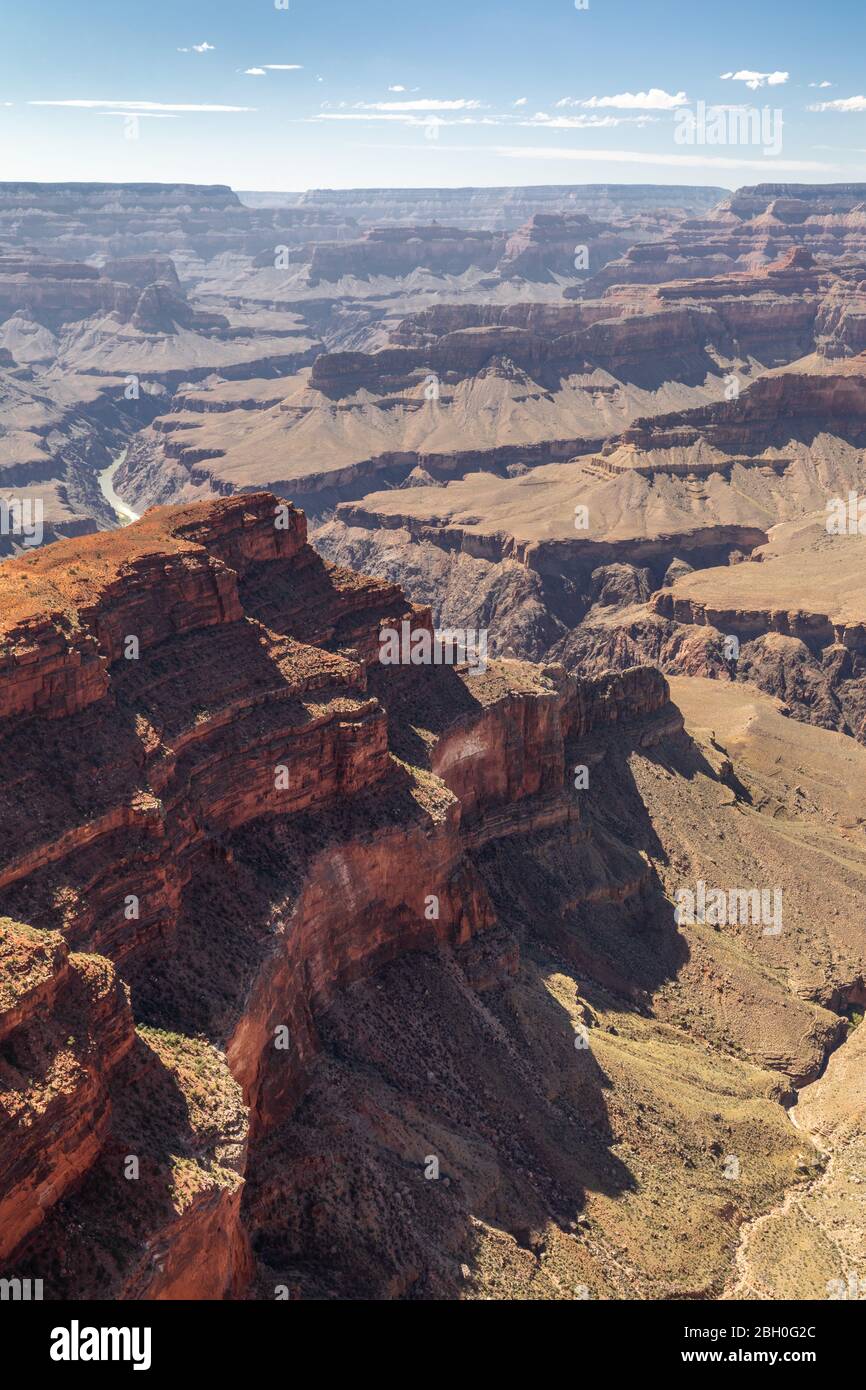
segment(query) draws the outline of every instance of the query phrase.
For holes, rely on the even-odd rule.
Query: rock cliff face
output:
[[[355,217],[362,225],[383,223],[413,224],[421,217],[463,227],[514,231],[523,225],[536,213],[571,214],[606,217],[646,216],[648,220],[666,216],[674,220],[707,212],[726,196],[726,189],[705,187],[636,185],[601,185],[583,184],[488,188],[372,189],[342,190],[316,189],[297,195],[240,194],[241,198],[252,205],[269,206],[289,205],[312,212],[318,208],[333,216]]]
[[[346,276],[406,276],[421,266],[439,275],[446,274],[460,275],[471,266],[493,269],[504,249],[504,239],[491,232],[471,232],[458,228],[434,225],[391,228],[373,228],[360,240],[317,244],[311,248],[309,280],[313,286],[325,281],[335,282]]]
[[[3,1172],[0,1178],[0,1259],[5,1259],[41,1221],[44,1213],[91,1169],[106,1141],[111,1117],[110,1085],[119,1065],[135,1041],[127,994],[109,960],[72,953],[60,932],[40,931],[5,918],[0,919],[0,963],[2,970],[0,1029],[0,1071],[3,1096],[0,1149]],[[23,1076],[28,1079],[26,1094],[20,1087]]]
[[[7,184],[0,194],[0,484],[41,489],[49,539],[113,523],[95,476],[154,415],[163,417],[135,441],[114,484],[134,509],[265,485],[300,501],[315,515],[383,486],[540,464],[591,454],[607,469],[629,426],[639,431],[625,443],[652,449],[641,432],[659,417],[671,424],[671,447],[693,452],[706,441],[740,456],[755,443],[762,388],[750,391],[738,429],[734,412],[712,413],[732,372],[747,387],[756,377],[817,353],[821,362],[855,360],[866,342],[863,277],[856,240],[858,189],[747,188],[710,211],[714,190],[619,188],[418,191],[413,219],[405,218],[405,190],[370,190],[363,225],[352,221],[355,193],[293,195],[251,208],[220,186]],[[767,388],[767,413],[803,414],[811,391],[806,372],[796,382]],[[241,399],[231,393],[236,380],[254,383]],[[590,265],[580,269],[574,253],[585,246]],[[712,414],[680,420],[695,405]],[[201,416],[221,413],[219,430]],[[0,552],[19,548],[0,535]],[[635,273],[613,273],[625,259]],[[191,384],[207,383],[193,402]]]
[[[845,528],[827,531],[826,513],[810,514],[800,521],[781,523],[770,529],[770,539],[734,564],[669,574],[653,594],[625,593],[609,606],[598,603],[578,629],[557,643],[551,654],[572,669],[587,673],[645,661],[669,673],[746,682],[783,702],[786,712],[794,718],[866,741],[866,594],[863,577],[864,537]],[[850,489],[825,476],[824,488],[847,499]],[[726,659],[726,645],[736,644],[734,667]],[[823,463],[816,448],[816,463]]]
[[[573,278],[576,271],[588,274],[593,267],[598,267],[617,257],[631,243],[638,228],[628,229],[622,225],[607,225],[583,214],[537,213],[509,237],[500,266],[500,273],[539,281],[556,274]]]
[[[491,661],[486,670],[380,660],[383,628],[425,641],[431,618],[393,586],[325,563],[308,547],[303,513],[262,492],[150,513],[126,530],[58,544],[0,569],[3,668],[0,716],[0,1200],[3,1274],[43,1278],[48,1298],[571,1296],[575,1279],[597,1296],[681,1294],[695,1282],[682,1242],[700,1212],[705,1293],[722,1286],[741,1219],[779,1197],[801,1149],[779,1102],[816,1073],[844,1030],[834,1007],[866,963],[847,927],[860,880],[837,866],[826,970],[811,966],[809,889],[793,885],[786,910],[793,928],[767,971],[763,939],[744,932],[735,950],[710,930],[683,946],[668,899],[679,875],[713,875],[714,843],[690,845],[671,824],[707,825],[731,771],[688,739],[663,677],[649,666],[577,680],[560,667]],[[778,873],[778,829],[741,802],[753,821],[744,876]],[[712,1154],[719,1143],[750,1145],[751,1170],[732,1196]],[[695,1004],[732,973],[743,1005],[734,1016]],[[664,1194],[666,1224],[649,1260],[642,1232]],[[625,581],[612,573],[597,578],[601,595]],[[671,1199],[670,1165],[689,1175]]]
[[[111,281],[104,277],[94,267],[72,261],[49,260],[35,253],[7,252],[0,253],[0,315],[4,321],[17,312],[53,328],[98,313],[117,312],[126,317],[130,315],[139,295],[131,286]]]
[[[769,374],[755,379],[737,398],[680,413],[659,415],[649,421],[636,420],[618,441],[610,441],[607,448],[612,453],[620,443],[647,451],[703,445],[727,455],[760,454],[763,450],[801,437],[811,442],[821,432],[859,443],[864,430],[864,400],[863,387],[866,358],[853,358],[845,362],[805,363],[799,370]]]
[[[444,370],[450,344],[452,373],[466,369],[457,342],[472,329],[493,353],[507,353],[529,368],[555,363],[562,374],[592,365],[624,380],[652,386],[671,379],[691,380],[696,372],[717,369],[719,360],[753,359],[769,367],[792,361],[818,348],[825,356],[851,356],[857,351],[861,282],[857,270],[819,270],[808,250],[794,250],[760,271],[665,283],[639,291],[610,290],[597,299],[575,299],[570,289],[558,304],[476,305],[441,305],[404,319],[391,334],[393,344],[419,349]],[[519,235],[511,240],[517,265],[527,250]],[[541,279],[546,268],[539,264],[533,271]],[[516,329],[527,335],[523,351]],[[532,341],[539,336],[546,340],[542,350]],[[328,357],[318,364],[325,376]],[[564,269],[550,261],[546,269]]]
[[[684,220],[669,236],[649,245],[636,245],[590,278],[585,292],[595,295],[612,285],[661,283],[675,278],[701,278],[721,274],[758,271],[786,255],[804,249],[825,264],[838,257],[853,257],[862,262],[866,246],[866,185],[767,185],[742,188],[723,200],[705,216]]]
[[[437,372],[448,383],[477,373],[485,366],[504,357],[554,390],[567,375],[600,370],[621,381],[652,390],[673,379],[697,386],[726,359],[732,363],[752,357],[771,367],[801,357],[814,349],[814,326],[819,300],[804,271],[794,281],[754,301],[739,296],[736,284],[727,284],[728,298],[708,304],[696,296],[647,297],[637,300],[584,301],[578,306],[524,304],[501,309],[484,306],[443,306],[402,322],[393,334],[393,345],[373,353],[321,353],[309,381],[312,387],[338,399],[363,389],[385,392],[405,388],[419,371]]]
[[[43,252],[75,261],[92,257],[148,257],[158,253],[187,260],[204,259],[226,253],[253,255],[287,240],[296,246],[321,239],[335,240],[353,233],[355,223],[339,215],[290,209],[254,210],[244,206],[231,189],[223,185],[0,182],[0,238],[23,242]]]
[[[366,977],[378,962],[439,941],[463,946],[496,923],[488,896],[466,856],[470,844],[563,823],[571,812],[562,800],[564,739],[615,719],[633,720],[665,708],[665,684],[648,670],[580,690],[529,678],[523,690],[490,673],[466,684],[450,669],[429,672],[441,729],[426,775],[388,750],[415,735],[385,704],[395,685],[399,709],[417,672],[378,666],[378,625],[386,619],[422,631],[429,619],[408,607],[396,588],[327,567],[306,547],[304,516],[271,497],[260,495],[151,515],[121,534],[89,538],[73,551],[60,545],[4,567],[0,580],[4,662],[0,732],[5,761],[0,878],[4,991],[0,1041],[7,1103],[2,1202],[5,1259],[31,1238],[20,1259],[40,1264],[52,1242],[83,1217],[97,1229],[97,1250],[73,1247],[51,1261],[55,1287],[115,1296],[220,1296],[240,1288],[250,1273],[238,1202],[246,1132],[238,1085],[255,1134],[273,1124],[301,1094],[317,1045],[315,1018],[345,981]],[[169,1108],[166,1136],[151,1132],[139,1103],[174,1090],[196,1103],[183,1125]],[[109,1208],[134,1192],[130,1217],[145,1223],[136,1240],[127,1222],[108,1239]],[[232,947],[234,892],[253,915]],[[267,908],[253,862],[282,886]],[[194,971],[214,949],[215,978],[194,984]],[[292,1039],[288,1054],[272,1045],[283,1025]],[[341,807],[364,807],[364,835],[356,812],[341,825]],[[59,757],[68,769],[59,786],[48,771]],[[201,909],[214,893],[222,901],[215,918]],[[195,1077],[208,1078],[215,1091],[199,1094]],[[140,1163],[141,1178],[124,1173],[130,1157]]]

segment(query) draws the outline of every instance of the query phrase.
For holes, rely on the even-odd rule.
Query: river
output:
[[[114,489],[113,482],[115,475],[126,457],[126,450],[121,455],[99,474],[99,484],[103,495],[115,514],[119,523],[124,526],[138,519],[140,514],[131,509],[118,495]]]

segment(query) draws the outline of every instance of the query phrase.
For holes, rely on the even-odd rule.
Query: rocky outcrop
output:
[[[541,281],[554,275],[574,278],[575,274],[586,274],[620,255],[633,238],[624,228],[605,224],[583,214],[537,213],[509,237],[498,269],[503,276],[519,276],[528,280]]]
[[[346,276],[366,277],[377,276],[403,277],[422,267],[436,274],[460,275],[472,266],[493,270],[504,247],[504,239],[489,232],[474,232],[447,226],[432,225],[389,228],[373,228],[360,240],[316,244],[311,249],[309,280],[312,285],[338,281]]]
[[[105,278],[122,283],[136,286],[142,290],[153,284],[158,283],[168,286],[176,293],[180,291],[181,286],[174,263],[169,256],[153,254],[131,257],[117,257],[105,259],[100,272]]]
[[[134,287],[107,279],[91,266],[71,261],[49,260],[36,253],[0,252],[0,322],[20,313],[54,329],[65,323],[100,313],[118,312],[123,318],[130,315],[138,297]]]
[[[198,331],[227,330],[230,323],[225,316],[193,309],[180,293],[170,284],[152,283],[145,288],[138,299],[131,317],[132,327],[148,333],[173,334],[181,327]]]
[[[39,550],[0,566],[0,1200],[2,1274],[44,1278],[48,1298],[564,1297],[577,1281],[599,1297],[715,1297],[725,1281],[740,1224],[780,1199],[807,1144],[781,1110],[845,1037],[847,1002],[862,999],[862,747],[866,739],[866,621],[852,600],[857,556],[827,594],[770,587],[768,531],[861,484],[861,274],[773,231],[802,225],[796,199],[776,194],[762,213],[778,256],[718,255],[711,232],[660,208],[667,244],[705,235],[661,280],[556,302],[550,281],[534,303],[499,270],[496,304],[439,303],[403,317],[389,290],[369,283],[371,331],[287,377],[273,343],[294,335],[294,311],[212,293],[188,301],[162,251],[145,253],[140,210],[125,202],[118,256],[101,267],[32,260],[33,306],[4,324],[11,357],[0,368],[18,420],[4,414],[2,460],[11,484],[57,486],[57,456],[76,429],[76,382],[58,376],[56,415],[46,416],[38,367],[72,342],[109,430],[124,379],[95,379],[132,353],[179,394],[131,450],[116,483],[128,497],[184,499],[126,529]],[[506,234],[414,221],[343,241],[336,207],[284,209],[336,234],[303,242],[324,275],[379,276],[492,255]],[[692,881],[785,886],[785,933],[768,939],[754,920],[678,930],[672,895]],[[192,222],[176,207],[182,278],[201,249],[270,259],[277,213],[245,221],[217,191],[202,191]],[[568,245],[615,225],[600,206],[542,213],[511,236],[506,261],[516,275],[568,276]],[[433,662],[432,624],[480,629],[490,643],[485,671]],[[82,297],[116,295],[78,325],[50,328],[52,284],[67,280]],[[249,365],[230,353],[254,318],[273,334],[260,380],[217,380]],[[68,485],[81,512],[96,481],[82,428]],[[704,690],[687,737],[667,684],[686,675]],[[734,1194],[715,1158],[748,1150],[751,1164]],[[383,629],[432,657],[381,661]],[[329,519],[310,547],[298,494]],[[91,226],[67,231],[106,247],[96,199]],[[634,237],[652,232],[635,193]],[[740,209],[716,219],[729,241]]]
[[[38,931],[24,924],[0,917],[0,1192],[0,1261],[6,1260],[58,1201],[87,1174],[106,1141],[111,1122],[111,1088],[113,1075],[135,1040],[127,993],[110,962],[100,957],[71,954],[61,933],[52,930]]]
[[[534,335],[556,338],[578,333],[600,319],[613,318],[630,311],[626,301],[605,300],[562,303],[530,302],[504,305],[479,303],[438,304],[404,318],[393,328],[390,336],[392,344],[418,348],[433,345],[438,339],[465,329],[498,327],[523,329]]]
[[[842,256],[862,260],[866,249],[866,185],[763,185],[738,189],[703,217],[684,220],[670,235],[651,245],[637,245],[599,270],[585,286],[585,292],[595,296],[611,285],[656,284],[675,279],[696,279],[738,272],[760,272],[792,254],[806,250],[823,266]]]
[[[820,305],[815,326],[816,343],[820,353],[828,359],[853,358],[866,351],[866,279],[861,272],[856,270],[839,275],[839,280],[830,286]]]
[[[516,1250],[528,1219],[560,1245],[568,1276],[605,1290],[610,1262],[583,1242],[568,1211],[587,1202],[602,1241],[631,1226],[644,1189],[630,1180],[620,1135],[641,1134],[632,1162],[659,1171],[659,1154],[692,1173],[710,1204],[720,1178],[701,1156],[717,1124],[664,1116],[682,1084],[696,1096],[722,1071],[735,1096],[722,1125],[759,1113],[784,1184],[796,1142],[777,1104],[795,1082],[816,1075],[841,1026],[826,1001],[860,958],[844,933],[832,947],[833,975],[788,987],[803,965],[798,929],[770,978],[751,940],[694,937],[685,951],[668,900],[677,873],[711,873],[711,859],[691,860],[653,799],[685,797],[690,835],[727,784],[687,739],[663,675],[647,666],[578,679],[560,666],[491,661],[482,669],[434,661],[429,612],[408,604],[398,587],[323,563],[308,546],[302,513],[262,492],[151,513],[122,532],[63,543],[0,569],[8,702],[0,717],[0,980],[0,1073],[24,1147],[0,1139],[0,1207],[7,1218],[3,1276],[44,1279],[46,1297],[175,1298],[365,1296],[401,1298],[459,1292],[462,1264],[477,1270],[479,1289],[500,1289],[503,1239]],[[682,1288],[680,1240],[640,1265],[641,1290]],[[754,821],[751,875],[770,871],[776,822]],[[713,1282],[722,1277],[733,1231],[715,1216],[707,1227]],[[742,1006],[732,1014],[703,1008],[722,973],[734,971]],[[395,631],[432,659],[385,662],[383,631]],[[633,1028],[644,1039],[640,1113],[627,1076]],[[364,1254],[351,1239],[322,1261],[343,1226],[364,1232]],[[431,1155],[442,1165],[437,1197],[422,1175]],[[678,1225],[693,1219],[668,1194],[666,1212]],[[596,1035],[575,1064],[579,1030]],[[596,579],[621,591],[620,570]],[[522,1268],[515,1286],[524,1297],[532,1280]],[[696,997],[703,1031],[692,1042]],[[747,1177],[742,1201],[760,1200]],[[610,1192],[589,1180],[596,1165]],[[445,1204],[432,1226],[430,1200]]]
[[[734,398],[684,412],[657,416],[651,420],[636,420],[617,441],[610,441],[605,448],[611,452],[623,443],[645,451],[684,448],[701,443],[726,454],[758,454],[770,446],[788,444],[792,438],[812,439],[820,432],[856,442],[862,439],[866,417],[863,387],[864,359],[853,358],[847,363],[816,365],[816,369],[774,373],[755,379]]]
[[[167,257],[143,257],[107,262],[101,273],[92,266],[76,262],[44,259],[38,253],[0,252],[0,320],[18,315],[54,329],[94,315],[114,314],[119,322],[131,322],[134,328],[156,333],[174,333],[177,325],[195,329],[228,328],[225,316],[194,310],[183,295],[172,261]],[[111,279],[112,267],[116,268],[118,279]]]
[[[3,1065],[31,1078],[15,1109],[29,1141],[0,1183],[7,1238],[3,1254],[17,1271],[44,1268],[55,1243],[83,1225],[89,1239],[50,1263],[55,1295],[70,1285],[117,1297],[215,1297],[242,1288],[250,1267],[239,1199],[249,1130],[255,1143],[296,1105],[318,1051],[317,1020],[341,987],[407,951],[440,943],[461,949],[497,923],[470,854],[495,841],[569,824],[579,813],[564,791],[565,741],[620,722],[662,719],[676,729],[663,679],[648,669],[581,686],[558,671],[494,668],[463,680],[450,668],[387,667],[378,661],[381,624],[429,634],[429,616],[408,606],[397,588],[326,566],[306,547],[304,515],[271,496],[258,495],[154,513],[122,532],[55,547],[4,567],[0,579],[5,664],[0,739],[4,776],[0,910],[4,911]],[[128,1216],[110,1236],[99,1194],[129,1180],[135,1197]],[[35,1079],[54,1067],[70,1071],[59,1099],[39,1101]],[[412,740],[420,717],[436,731],[422,770]],[[155,1145],[154,1116],[166,1127],[155,1170],[140,1145]],[[62,745],[69,772],[61,789],[47,773]],[[209,1093],[190,1097],[196,1074],[210,1077]],[[160,1096],[172,1087],[187,1097],[185,1111]],[[141,1183],[122,1171],[129,1158],[141,1160]],[[248,922],[238,938],[234,897]],[[218,938],[236,938],[224,961]],[[286,1029],[288,1051],[273,1042]]]

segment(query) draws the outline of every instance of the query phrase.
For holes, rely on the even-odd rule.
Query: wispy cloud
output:
[[[129,111],[117,110],[100,110],[94,113],[99,117],[119,117],[127,119],[132,116],[136,119],[161,120],[173,120],[178,119],[177,113],[155,112],[138,112],[130,113]]]
[[[336,103],[324,102],[319,112],[306,119],[314,122],[321,121],[395,122],[408,126],[418,126],[475,125],[496,125],[516,121],[516,117],[502,117],[491,115],[456,115],[461,112],[474,113],[485,110],[484,103],[474,99],[419,99],[413,100],[350,103],[343,101]]]
[[[752,90],[756,90],[766,85],[771,86],[782,85],[788,82],[790,74],[786,71],[777,71],[766,73],[744,69],[734,72],[728,72],[720,75],[720,80],[730,80],[744,82],[746,86]]]
[[[202,53],[215,50],[215,46],[207,42],[192,45],[187,47],[179,47],[176,51],[183,52],[191,52]]]
[[[524,112],[487,113],[480,102],[467,100],[450,102],[360,103],[323,103],[321,111],[308,120],[397,122],[408,126],[472,126],[525,127],[543,129],[609,129],[624,124],[644,125],[659,119],[649,114],[625,116],[588,113],[565,115],[539,111],[528,117]],[[464,111],[472,114],[456,114]]]
[[[401,84],[395,84],[388,87],[388,91],[394,93],[402,93],[406,91],[406,87]]]
[[[834,85],[830,82],[825,80],[820,82],[811,82],[808,84],[810,88],[818,88],[823,89],[830,88]]]
[[[483,109],[485,103],[472,99],[456,99],[452,100],[432,99],[414,99],[412,100],[390,102],[354,103],[354,109],[368,111],[389,112],[474,110]]]
[[[426,116],[416,113],[389,112],[324,111],[307,118],[308,121],[348,121],[371,122],[391,122],[409,126],[429,127],[433,125],[444,127],[462,125],[497,125],[505,123],[500,117],[476,117],[470,116],[446,118],[431,113]]]
[[[521,97],[513,103],[514,107],[521,107],[526,105],[528,101],[528,97]]]
[[[27,104],[31,106],[72,108],[93,110],[108,109],[114,112],[164,112],[187,113],[195,112],[212,113],[232,113],[253,111],[257,108],[231,105],[198,103],[168,103],[143,101],[88,99],[66,99],[62,100],[30,100]]]
[[[860,113],[866,111],[866,96],[858,95],[847,98],[831,100],[810,105],[808,109],[814,112],[833,111],[855,113]]]
[[[672,94],[658,88],[652,88],[647,91],[641,91],[636,93],[626,92],[609,96],[594,96],[584,99],[565,97],[556,102],[558,108],[575,107],[587,109],[607,108],[653,110],[671,110],[689,104],[685,91]]]
[[[303,65],[295,64],[263,64],[263,65],[251,67],[243,70],[243,75],[265,76],[269,71],[298,71],[303,70]]]
[[[556,129],[606,129],[628,124],[642,126],[656,121],[660,118],[647,114],[632,116],[622,116],[583,114],[572,116],[553,116],[539,111],[531,119],[519,121],[520,125]]]
[[[684,168],[737,169],[761,170],[764,177],[771,170],[782,170],[788,172],[841,172],[839,166],[811,161],[772,159],[753,159],[695,154],[654,153],[649,151],[568,149],[551,147],[499,146],[493,152],[503,158],[602,163],[607,162],[649,166],[653,165]]]

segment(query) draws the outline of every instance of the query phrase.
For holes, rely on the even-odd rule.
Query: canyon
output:
[[[0,183],[0,499],[39,499],[47,540],[86,533],[114,524],[94,474],[105,470],[152,419],[166,416],[178,391],[203,383],[290,379],[314,362],[326,343],[363,346],[386,334],[391,319],[436,301],[444,286],[455,299],[491,292],[486,283],[493,274],[502,302],[519,301],[522,282],[508,234],[425,224],[407,227],[389,219],[389,199],[368,194],[366,221],[324,205],[249,207],[223,186]],[[542,238],[525,269],[539,277],[538,295],[557,300],[561,287],[550,266],[574,270],[564,251],[573,233],[591,223],[607,253],[623,251],[633,237],[656,235],[712,201],[707,194],[682,200],[675,189],[657,213],[648,211],[648,198],[620,193],[607,209],[620,233],[580,212],[559,217],[557,236]],[[545,199],[521,204],[522,190],[500,190],[497,203],[517,207],[530,227]],[[21,549],[12,533],[0,534],[0,556]],[[370,226],[370,216],[381,200],[385,226]]]
[[[124,530],[58,542],[0,567],[3,673],[2,1037],[4,1274],[44,1278],[54,1297],[443,1297],[635,1297],[720,1296],[733,1274],[738,1229],[822,1169],[821,1150],[784,1113],[847,1035],[846,1007],[861,996],[866,946],[856,925],[866,863],[862,842],[864,750],[840,734],[819,729],[811,774],[799,774],[801,730],[751,688],[726,688],[719,710],[647,666],[585,678],[519,661],[492,661],[485,671],[380,664],[377,637],[383,624],[430,625],[430,616],[391,585],[328,564],[308,546],[304,516],[271,493],[154,510]],[[670,899],[675,882],[726,875],[785,885],[784,936],[675,928]],[[743,1156],[738,1184],[725,1178],[723,1155]],[[575,790],[571,768],[588,768],[588,786]],[[650,1247],[641,1235],[647,1221],[661,1232]]]
[[[42,1279],[49,1299],[704,1300],[815,1299],[866,1275],[862,1198],[866,846],[866,516],[866,185],[761,185],[739,189],[615,185],[236,193],[222,185],[0,183],[0,1185],[0,1276]],[[389,664],[380,659],[384,631],[458,630],[485,634],[487,662]],[[677,895],[698,886],[782,895],[781,930],[751,919],[677,921]]]

